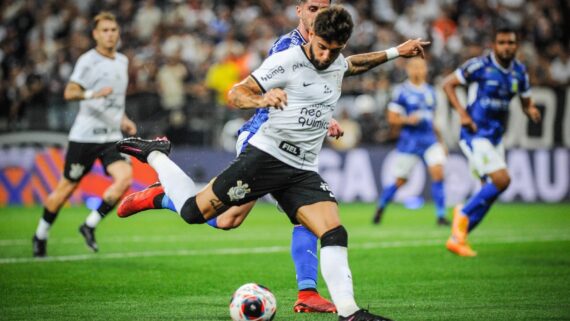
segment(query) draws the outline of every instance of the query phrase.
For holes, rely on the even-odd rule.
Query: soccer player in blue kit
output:
[[[510,177],[506,166],[502,141],[509,112],[509,103],[516,94],[520,96],[523,111],[529,119],[536,123],[540,122],[541,114],[532,101],[529,80],[525,66],[514,58],[518,48],[517,34],[513,29],[502,28],[495,30],[491,53],[469,60],[445,79],[443,88],[451,104],[459,114],[462,125],[460,147],[468,159],[472,168],[481,179],[483,184],[479,192],[472,197],[464,206],[459,205],[455,208],[451,235],[446,244],[448,250],[460,256],[477,256],[472,249],[467,241],[467,236],[482,220],[498,197],[510,185]],[[455,90],[458,85],[475,85],[476,95],[470,99],[466,108],[459,102]]]
[[[293,307],[295,312],[314,313],[336,313],[336,308],[333,303],[320,296],[317,290],[318,270],[317,245],[318,238],[301,224],[293,227],[291,253],[296,271],[298,290],[298,298]],[[322,9],[330,6],[330,0],[298,0],[296,9],[299,22],[298,27],[277,39],[269,52],[269,56],[290,48],[307,44],[309,29],[313,22],[317,13]],[[215,228],[227,230],[236,228],[242,223],[253,207],[257,202],[253,201],[244,205],[231,207],[220,216],[211,219],[206,223]],[[257,131],[261,125],[268,120],[269,108],[256,109],[255,113],[239,130],[236,145],[237,156],[248,146],[249,140]],[[143,192],[139,197],[152,199],[161,197],[160,206],[176,211],[171,201],[165,195],[162,186],[156,184]],[[342,135],[342,130],[336,121],[332,118],[327,135],[338,138]],[[135,210],[120,206],[118,210],[119,215],[128,215]],[[133,203],[122,203],[127,205]]]
[[[436,106],[436,94],[434,88],[426,83],[428,72],[426,61],[419,58],[413,58],[407,63],[406,70],[409,79],[395,88],[393,92],[393,98],[388,107],[388,121],[391,126],[401,127],[397,147],[397,154],[393,169],[396,179],[395,183],[385,188],[380,198],[376,212],[373,218],[373,224],[379,224],[381,220],[386,207],[393,198],[398,189],[405,184],[410,173],[420,159],[426,163],[432,180],[432,195],[436,207],[437,225],[449,226],[449,222],[445,217],[445,200],[443,180],[444,176],[443,166],[446,160],[445,146],[440,134],[433,123],[434,113]]]

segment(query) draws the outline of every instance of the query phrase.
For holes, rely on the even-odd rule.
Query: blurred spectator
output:
[[[228,39],[217,46],[214,53],[218,62],[213,65],[208,71],[205,82],[206,86],[217,93],[217,102],[219,106],[227,106],[227,94],[233,85],[239,81],[242,74],[240,67],[236,61],[239,56],[243,54],[243,46],[234,40]]]
[[[99,10],[109,10],[118,14],[122,29],[121,50],[130,57],[127,107],[131,106],[142,124],[152,124],[141,129],[141,135],[149,135],[167,130],[172,122],[193,134],[186,142],[215,145],[224,124],[234,111],[211,108],[217,104],[225,105],[225,96],[230,86],[258,66],[277,36],[296,26],[296,0],[271,1],[258,0],[10,0],[0,2],[0,102],[3,108],[0,114],[0,130],[14,130],[46,126],[53,130],[66,131],[74,115],[75,107],[62,101],[63,86],[68,80],[71,68],[80,54],[92,47],[90,19]],[[520,29],[521,43],[520,58],[527,64],[533,86],[568,86],[569,71],[568,1],[550,0],[364,0],[338,1],[350,10],[356,23],[356,31],[343,52],[344,56],[363,51],[384,50],[412,37],[428,38],[433,42],[427,57],[430,68],[430,82],[453,71],[461,61],[479,55],[488,47],[493,28],[507,23]],[[343,82],[343,95],[371,94],[377,102],[378,110],[357,116],[349,106],[348,113],[357,119],[364,133],[376,131],[381,134],[363,135],[363,143],[376,143],[388,137],[381,124],[384,120],[382,110],[391,86],[406,77],[399,59],[362,76],[349,78]],[[184,114],[164,118],[164,124],[155,121],[161,105],[168,110],[177,110]],[[375,122],[380,123],[380,129],[365,129]],[[204,84],[214,90],[218,95],[210,95]]]
[[[186,95],[184,81],[188,74],[186,67],[181,63],[178,54],[167,58],[167,63],[161,67],[158,72],[158,84],[162,107],[167,110],[181,110],[185,105]]]

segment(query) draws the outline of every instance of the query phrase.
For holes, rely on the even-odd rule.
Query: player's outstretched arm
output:
[[[270,90],[264,94],[261,87],[253,77],[250,76],[233,86],[228,95],[229,104],[240,109],[259,108],[274,107],[282,110],[287,104],[287,94],[282,89],[276,88]]]
[[[113,90],[111,87],[105,87],[95,93],[93,90],[85,90],[78,84],[73,82],[69,82],[66,86],[64,92],[64,99],[68,101],[93,99],[98,98],[105,97],[111,94]]]
[[[533,121],[535,123],[539,123],[541,119],[541,114],[537,107],[534,104],[534,103],[530,97],[521,97],[521,103],[523,111],[529,119]]]
[[[443,89],[448,99],[452,106],[458,113],[461,121],[461,125],[468,128],[474,133],[477,129],[476,125],[468,114],[465,108],[460,103],[456,93],[456,88],[462,84],[454,72],[444,79]]]
[[[358,75],[376,67],[377,66],[395,58],[400,57],[409,58],[417,56],[424,58],[424,47],[430,44],[430,42],[422,41],[420,37],[416,39],[411,39],[394,48],[383,51],[360,54],[350,56],[346,58],[348,64],[348,68],[344,75],[347,76]]]

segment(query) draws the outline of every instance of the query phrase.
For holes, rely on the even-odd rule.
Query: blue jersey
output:
[[[307,42],[303,37],[298,29],[294,29],[294,30],[278,38],[269,51],[269,56],[275,53],[283,51],[292,47],[303,45]],[[238,135],[245,131],[252,133],[250,137],[258,130],[263,123],[267,121],[269,113],[269,108],[257,108],[253,116],[238,130]],[[243,148],[245,148],[247,144],[247,140],[243,145]]]
[[[414,154],[422,157],[427,149],[432,145],[438,141],[434,131],[433,122],[436,105],[436,96],[435,91],[432,86],[425,84],[417,86],[408,81],[395,87],[392,100],[389,105],[389,110],[408,116],[416,115],[420,118],[420,122],[416,125],[405,125],[401,128],[399,140],[397,145],[398,152]]]
[[[472,139],[478,137],[485,138],[495,145],[499,144],[505,131],[505,127],[509,112],[509,103],[514,96],[519,94],[523,97],[530,97],[530,85],[525,66],[517,60],[513,61],[508,69],[503,68],[495,59],[494,53],[470,59],[455,71],[455,75],[463,85],[475,84],[475,88],[470,88],[467,112],[477,126],[477,132],[473,133],[466,128],[462,128],[460,137],[470,145]]]

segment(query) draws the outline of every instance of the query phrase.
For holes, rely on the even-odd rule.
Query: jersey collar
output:
[[[500,70],[504,73],[508,74],[509,73],[513,70],[514,62],[514,58],[511,62],[508,68],[505,68],[501,66],[498,62],[495,57],[495,53],[493,52],[490,53],[492,63]]]
[[[304,38],[302,34],[298,28],[296,28],[292,31],[297,34],[302,41],[302,43],[303,45],[307,43],[308,41]]]

